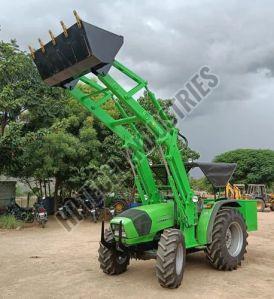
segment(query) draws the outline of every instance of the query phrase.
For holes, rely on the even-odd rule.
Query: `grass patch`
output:
[[[22,222],[17,220],[14,216],[10,215],[3,215],[5,216],[0,216],[0,228],[3,229],[15,229],[21,226],[22,226]]]

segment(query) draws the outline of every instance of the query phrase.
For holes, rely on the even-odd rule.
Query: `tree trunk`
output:
[[[54,212],[58,211],[57,210],[58,193],[58,192],[61,185],[61,180],[57,177],[55,177],[55,181],[54,194]]]
[[[6,112],[4,112],[2,116],[1,123],[1,136],[3,136],[5,131],[6,126],[8,122],[8,113]]]
[[[36,192],[35,188],[32,187],[30,181],[26,178],[20,180],[22,181],[22,182],[28,185],[29,189],[32,191],[33,195],[39,196],[37,194],[37,190]]]

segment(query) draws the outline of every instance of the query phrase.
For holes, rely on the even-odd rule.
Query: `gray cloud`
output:
[[[220,77],[220,85],[194,112],[187,120],[178,123],[182,130],[186,132],[194,148],[201,151],[203,159],[211,159],[216,153],[237,147],[274,147],[274,141],[268,136],[273,136],[273,103],[274,39],[274,9],[273,1],[232,1],[219,0],[170,1],[117,1],[77,1],[68,0],[56,1],[24,0],[5,1],[0,0],[1,10],[0,22],[1,26],[0,39],[6,40],[16,38],[20,46],[26,49],[28,44],[38,47],[37,37],[41,37],[46,42],[49,38],[47,32],[51,28],[57,35],[61,30],[59,22],[62,18],[68,26],[74,22],[72,10],[76,9],[84,20],[124,36],[125,43],[118,56],[119,59],[149,81],[152,89],[156,91],[159,98],[172,97],[177,90],[182,87],[189,77],[203,65],[208,65]]]

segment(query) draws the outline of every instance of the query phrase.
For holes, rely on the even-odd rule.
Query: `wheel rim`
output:
[[[236,222],[232,222],[228,228],[226,234],[226,246],[230,255],[234,257],[236,256],[241,252],[243,244],[243,232],[241,227],[240,224]]]
[[[117,258],[117,263],[120,264],[120,265],[125,263],[127,259],[127,256],[125,255],[118,255]]]
[[[179,275],[181,274],[183,266],[184,254],[182,244],[179,244],[178,249],[177,247],[176,258],[176,274]]]

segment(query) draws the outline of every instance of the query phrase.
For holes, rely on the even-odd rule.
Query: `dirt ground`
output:
[[[100,271],[97,260],[97,255],[100,225],[87,222],[78,224],[72,231],[68,232],[52,218],[45,229],[40,228],[35,225],[18,231],[0,231],[0,298],[160,298],[274,298],[273,286],[274,282],[274,213],[259,213],[259,231],[251,233],[248,239],[249,243],[246,258],[241,268],[236,271],[228,272],[217,271],[209,266],[204,257],[203,253],[188,255],[186,269],[181,287],[175,290],[164,289],[159,286],[155,274],[154,266],[155,261],[132,261],[127,272],[119,276],[107,276]]]

